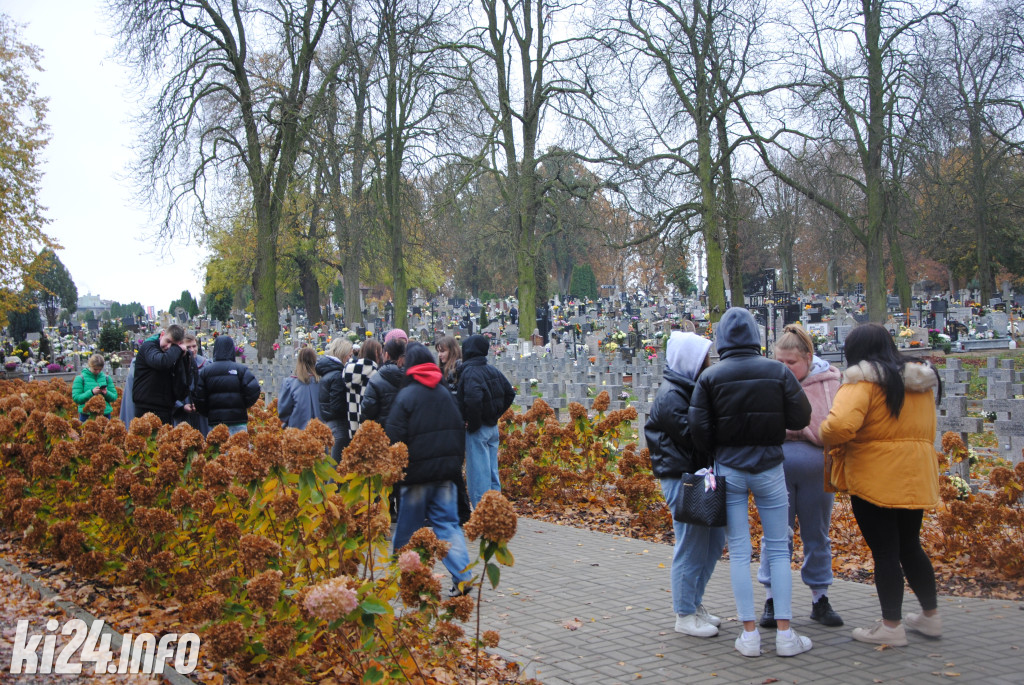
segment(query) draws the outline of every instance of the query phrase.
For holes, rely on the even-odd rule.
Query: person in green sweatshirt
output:
[[[101,395],[106,400],[104,414],[108,419],[112,412],[111,402],[117,400],[117,391],[112,378],[108,375],[103,373],[104,359],[101,354],[94,354],[89,358],[87,368],[83,368],[81,374],[74,379],[72,387],[72,399],[78,406],[80,418],[84,423],[90,416],[84,412],[84,405],[95,395]]]

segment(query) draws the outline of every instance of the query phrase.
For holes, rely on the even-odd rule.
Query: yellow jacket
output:
[[[936,431],[936,412],[934,390],[939,383],[934,372],[928,364],[909,363],[904,367],[905,399],[899,417],[892,418],[886,403],[880,375],[871,363],[864,361],[844,371],[842,382],[828,416],[820,426],[820,437],[826,446],[844,448],[839,468],[844,472],[847,492],[878,506],[889,508],[924,509],[938,505],[938,465],[934,443]]]

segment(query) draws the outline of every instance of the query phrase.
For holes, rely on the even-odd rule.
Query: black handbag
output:
[[[695,524],[710,527],[721,527],[726,525],[726,480],[724,476],[714,475],[706,486],[706,476],[684,473],[681,477],[681,483],[672,516],[676,522]],[[714,487],[709,486],[713,481]]]

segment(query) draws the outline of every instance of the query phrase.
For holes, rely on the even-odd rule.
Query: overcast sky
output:
[[[128,85],[139,79],[115,59],[109,23],[103,14],[103,0],[0,0],[0,10],[23,27],[23,39],[41,48],[43,72],[34,74],[38,94],[48,98],[51,140],[46,148],[41,200],[51,221],[45,231],[64,247],[57,253],[70,272],[81,296],[90,293],[125,303],[134,301],[163,310],[186,288],[198,299],[202,288],[204,250],[193,245],[173,245],[170,257],[161,257],[159,247],[146,237],[152,234],[149,213],[134,200],[132,184],[122,179],[133,154],[130,148],[137,136],[128,119],[137,107]]]

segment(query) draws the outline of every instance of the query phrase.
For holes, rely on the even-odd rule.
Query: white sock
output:
[[[759,633],[756,628],[752,631],[746,631],[745,628],[742,637],[744,640],[751,641],[756,639],[759,637]]]
[[[773,594],[772,590],[770,586],[769,585],[766,589],[766,600],[769,600],[773,599]]]
[[[817,603],[821,597],[827,597],[827,590],[812,590],[812,598],[814,603]]]
[[[784,630],[777,630],[777,637],[788,638],[792,636],[792,628]]]

